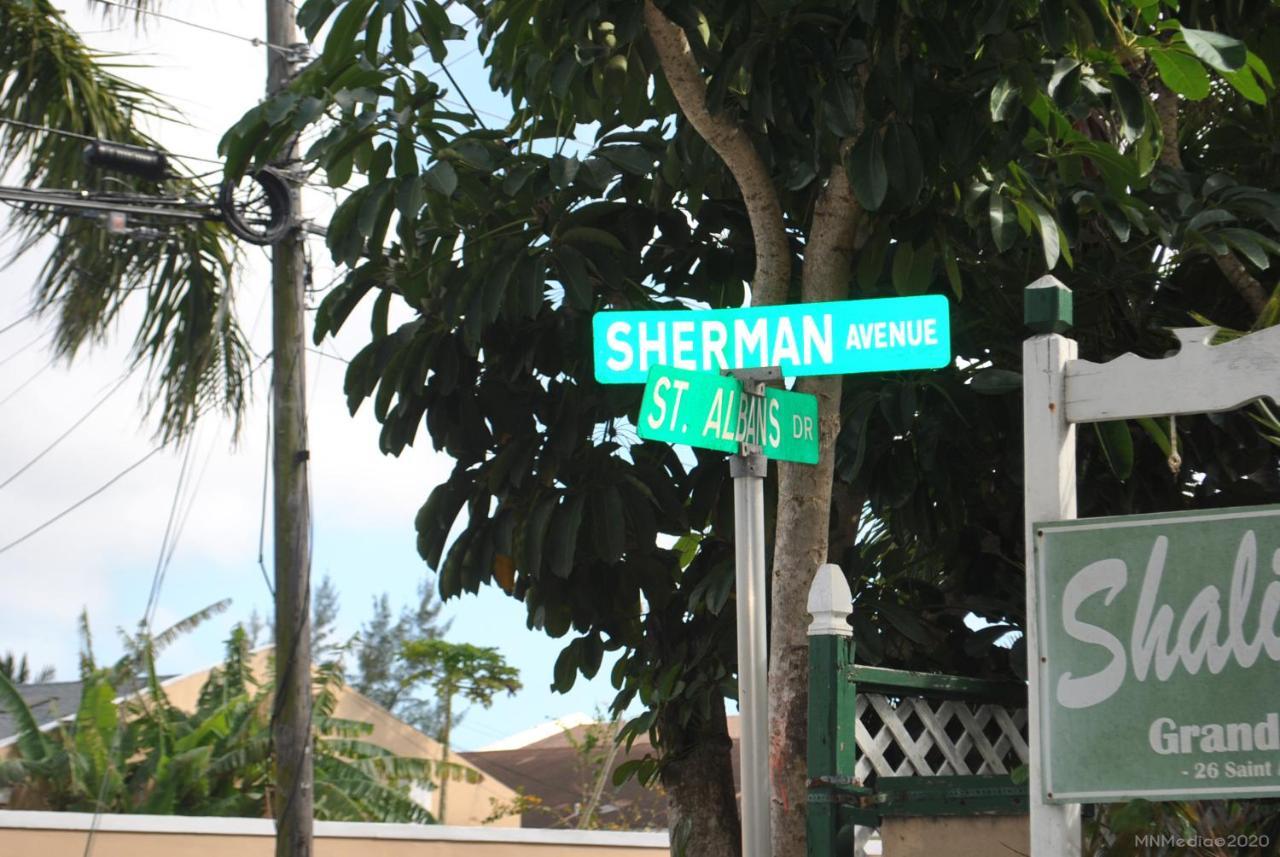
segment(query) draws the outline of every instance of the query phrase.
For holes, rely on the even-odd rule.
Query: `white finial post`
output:
[[[852,630],[847,618],[852,611],[851,591],[840,567],[834,564],[822,564],[817,570],[810,588],[807,605],[812,621],[808,628],[809,658],[807,769],[810,785],[807,801],[807,854],[829,857],[843,851],[838,845],[842,825],[840,788],[853,783],[856,764],[856,704],[855,687],[850,676],[854,658]]]
[[[809,591],[807,608],[813,619],[807,629],[808,636],[827,635],[852,637],[852,628],[847,619],[853,608],[851,591],[842,571],[838,565],[827,563],[818,568]]]

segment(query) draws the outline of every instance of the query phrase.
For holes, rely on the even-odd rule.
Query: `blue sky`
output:
[[[101,659],[119,654],[115,628],[137,626],[155,572],[183,455],[177,449],[158,452],[91,501],[15,548],[1,549],[101,486],[154,448],[153,425],[142,416],[143,377],[130,380],[51,453],[0,492],[0,651],[28,652],[36,665],[52,664],[61,679],[75,676],[77,614],[89,610]],[[430,450],[427,437],[398,460],[377,452],[377,425],[366,411],[349,418],[341,388],[343,361],[354,355],[368,335],[363,307],[339,337],[308,358],[315,523],[314,586],[329,573],[341,596],[339,635],[350,635],[370,615],[372,598],[386,591],[395,608],[411,603],[426,566],[416,555],[412,518],[434,485],[446,477],[452,462]],[[243,433],[233,446],[229,425],[210,419],[193,440],[192,474],[178,506],[185,520],[164,578],[155,624],[160,627],[222,598],[233,598],[232,608],[165,652],[160,667],[176,674],[216,663],[232,623],[270,611],[269,595],[257,563],[264,452],[266,372],[259,374]],[[217,139],[261,95],[265,73],[262,47],[156,18],[139,34],[130,21],[103,20],[79,0],[71,0],[67,16],[96,47],[129,55],[128,60],[153,66],[126,70],[128,75],[168,96],[190,124],[152,127],[153,132],[171,152],[213,158]],[[126,313],[113,337],[67,366],[49,366],[48,322],[22,321],[0,335],[0,483],[30,460],[54,437],[81,417],[111,389],[128,361],[127,334],[137,314]],[[581,679],[569,695],[551,693],[552,664],[564,643],[526,628],[524,606],[492,588],[447,603],[444,613],[453,620],[449,639],[497,647],[522,672],[523,692],[467,713],[457,732],[457,747],[475,748],[552,718],[602,708],[612,699],[608,658],[594,682]],[[172,0],[163,10],[170,15],[249,37],[262,35],[260,0]],[[236,307],[259,355],[269,350],[265,304],[266,256],[248,247]],[[39,250],[0,272],[0,329],[27,314],[40,260]],[[489,91],[479,56],[471,53],[450,68],[488,124],[509,113],[502,97]],[[310,242],[317,284],[329,283],[334,274],[321,240]],[[304,204],[322,222],[331,197],[308,191]],[[472,45],[451,43],[455,59]]]

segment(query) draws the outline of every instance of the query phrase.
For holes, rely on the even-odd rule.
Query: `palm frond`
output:
[[[39,760],[47,757],[52,749],[52,741],[39,729],[39,724],[28,705],[7,675],[0,673],[0,705],[17,724],[17,747],[23,758],[30,760]]]
[[[203,623],[227,610],[232,602],[230,597],[211,604],[180,620],[153,637],[152,643],[156,656],[179,638],[193,630]]]
[[[49,206],[24,205],[13,213],[7,228],[18,240],[17,255],[54,242],[35,289],[35,307],[43,315],[55,316],[54,350],[58,356],[71,361],[83,347],[103,340],[135,291],[145,295],[146,315],[133,340],[133,369],[145,369],[153,386],[147,410],[159,418],[159,433],[165,442],[184,435],[201,413],[217,409],[235,419],[237,429],[247,401],[249,349],[236,317],[233,292],[237,246],[221,223],[207,221],[166,227],[168,240],[141,240],[107,233],[98,222]],[[49,0],[0,0],[0,121],[0,160],[0,173],[19,174],[25,187],[95,191],[109,179],[112,191],[211,200],[213,191],[189,173],[160,181],[97,174],[82,162],[83,136],[148,147],[155,143],[136,128],[142,118],[176,119],[176,114],[156,94],[113,73],[112,57],[90,51]],[[148,7],[148,0],[130,0],[139,9]]]

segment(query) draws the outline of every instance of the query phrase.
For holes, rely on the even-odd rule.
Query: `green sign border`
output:
[[[649,425],[645,415],[651,411],[655,384],[661,380],[683,381],[690,385],[690,398],[704,398],[712,391],[733,391],[730,403],[734,419],[735,432],[740,428],[738,418],[746,401],[753,398],[760,400],[747,419],[753,414],[761,421],[757,428],[765,428],[768,413],[773,405],[787,409],[787,416],[803,419],[813,433],[812,444],[779,431],[779,444],[770,444],[765,430],[759,445],[762,455],[775,460],[814,465],[818,464],[821,448],[818,425],[818,409],[816,395],[766,386],[762,397],[744,395],[742,382],[733,376],[654,365],[649,371],[636,424],[637,435],[643,439],[736,454],[741,447],[742,439],[700,436],[691,431],[674,431],[665,427],[655,428]],[[696,438],[702,442],[691,443],[690,438]]]
[[[1040,651],[1035,653],[1039,678],[1039,716],[1040,758],[1030,762],[1042,765],[1043,798],[1051,804],[1120,802],[1135,799],[1163,801],[1181,799],[1195,800],[1269,798],[1280,795],[1280,783],[1270,787],[1254,785],[1222,788],[1200,787],[1182,788],[1108,790],[1100,789],[1065,792],[1054,789],[1052,774],[1053,738],[1050,668],[1047,658],[1052,656],[1049,646],[1047,603],[1047,541],[1041,534],[1135,528],[1170,523],[1185,525],[1189,523],[1252,518],[1280,518],[1280,504],[1211,509],[1039,522],[1034,525],[1036,610],[1039,627]]]

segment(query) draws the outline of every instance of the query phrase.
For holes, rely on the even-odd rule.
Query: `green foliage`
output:
[[[43,683],[54,680],[54,669],[50,666],[46,666],[33,676],[28,660],[28,656],[24,653],[18,659],[13,652],[7,652],[0,660],[0,673],[16,684]]]
[[[530,626],[569,639],[554,672],[559,690],[597,669],[603,649],[622,652],[612,675],[618,711],[638,698],[647,709],[625,733],[651,732],[665,755],[680,754],[734,692],[731,498],[722,457],[635,439],[639,388],[599,386],[592,372],[590,317],[594,310],[740,306],[752,274],[753,243],[740,192],[724,165],[679,113],[643,27],[642,4],[617,0],[472,1],[491,84],[510,98],[515,118],[503,129],[485,129],[441,103],[447,93],[418,67],[442,59],[456,33],[436,2],[307,0],[298,17],[312,34],[331,22],[325,52],[285,94],[252,110],[222,140],[232,173],[268,159],[287,135],[326,115],[329,129],[306,155],[336,183],[363,176],[329,224],[330,252],[348,271],[317,313],[316,340],[339,331],[365,299],[375,294],[371,340],[349,367],[345,389],[353,412],[370,399],[384,452],[396,454],[425,432],[457,465],[417,513],[418,546],[447,599],[494,582],[527,605]],[[935,373],[845,379],[831,553],[854,581],[859,661],[981,675],[1022,671],[1025,653],[1000,642],[1023,623],[1020,409],[1021,289],[1050,269],[1075,289],[1081,353],[1100,360],[1131,350],[1154,357],[1171,345],[1162,327],[1187,324],[1193,311],[1242,329],[1256,321],[1212,260],[1230,249],[1258,276],[1280,249],[1270,71],[1280,59],[1280,21],[1269,3],[1182,4],[1144,2],[760,3],[658,3],[684,29],[707,85],[707,107],[739,121],[773,179],[799,272],[818,192],[839,163],[864,209],[851,297],[950,291],[956,365]],[[1184,475],[1171,480],[1161,448],[1123,426],[1081,435],[1083,514],[1270,501],[1280,495],[1275,450],[1245,413],[1179,423]],[[1163,122],[1150,93],[1161,84],[1188,97],[1176,128]],[[416,317],[393,331],[385,325],[388,302],[401,301]],[[579,148],[569,137],[595,122],[595,140]],[[1179,147],[1185,168],[1161,162],[1168,147]],[[992,624],[976,633],[964,621],[973,613]]]
[[[312,594],[311,617],[311,645],[313,660],[324,660],[339,655],[344,646],[334,638],[339,606],[339,594],[330,576],[325,574],[318,589]]]
[[[1161,857],[1189,852],[1177,845],[1143,846],[1141,836],[1154,833],[1174,843],[1201,840],[1239,843],[1224,848],[1207,845],[1193,853],[1248,855],[1270,854],[1280,830],[1280,805],[1273,801],[1215,801],[1156,803],[1139,800],[1123,804],[1101,806],[1094,817],[1085,823],[1086,853],[1099,857]]]
[[[0,763],[0,785],[11,788],[11,808],[130,813],[259,817],[270,815],[274,786],[270,733],[272,685],[252,668],[248,637],[238,625],[227,642],[224,662],[210,672],[193,711],[181,711],[169,700],[156,669],[156,655],[176,637],[227,605],[224,601],[155,636],[144,633],[125,638],[128,654],[111,668],[97,668],[87,653],[80,708],[51,731],[43,731],[10,678],[0,674],[0,703],[16,720],[18,727],[17,753]],[[409,785],[439,775],[442,763],[398,756],[368,741],[371,725],[333,717],[342,674],[332,666],[316,671],[314,737],[316,818],[331,820],[431,823],[431,815],[408,797]]]
[[[513,694],[521,688],[518,670],[508,665],[496,648],[448,642],[438,638],[406,641],[401,655],[410,668],[409,683],[428,682],[435,687],[442,700],[461,694],[467,700],[489,708],[498,692]]]
[[[386,594],[374,599],[372,616],[361,627],[353,647],[355,656],[348,679],[354,689],[390,711],[398,718],[432,737],[439,737],[443,724],[442,706],[434,693],[421,693],[419,683],[410,678],[416,669],[401,657],[402,648],[411,640],[435,640],[446,634],[452,622],[440,620],[441,606],[429,577],[419,584],[417,604],[411,609],[403,608],[397,618],[393,614]],[[462,717],[454,715],[455,725]]]
[[[37,310],[56,317],[54,347],[59,356],[71,359],[86,345],[101,340],[117,321],[132,295],[143,292],[146,312],[133,340],[133,368],[146,367],[153,384],[148,406],[159,417],[160,433],[165,440],[184,434],[200,412],[218,408],[238,421],[246,404],[249,351],[237,321],[232,291],[236,247],[221,223],[165,224],[165,240],[145,240],[109,234],[100,223],[46,205],[15,208],[6,227],[17,240],[15,255],[52,245],[34,292]],[[186,174],[160,182],[99,173],[83,164],[83,140],[44,131],[41,127],[145,147],[156,145],[135,127],[144,118],[174,119],[157,95],[115,74],[120,59],[90,51],[49,0],[0,0],[0,121],[0,137],[0,172],[20,176],[24,187],[140,193],[183,198],[212,198],[215,192],[196,177]]]

